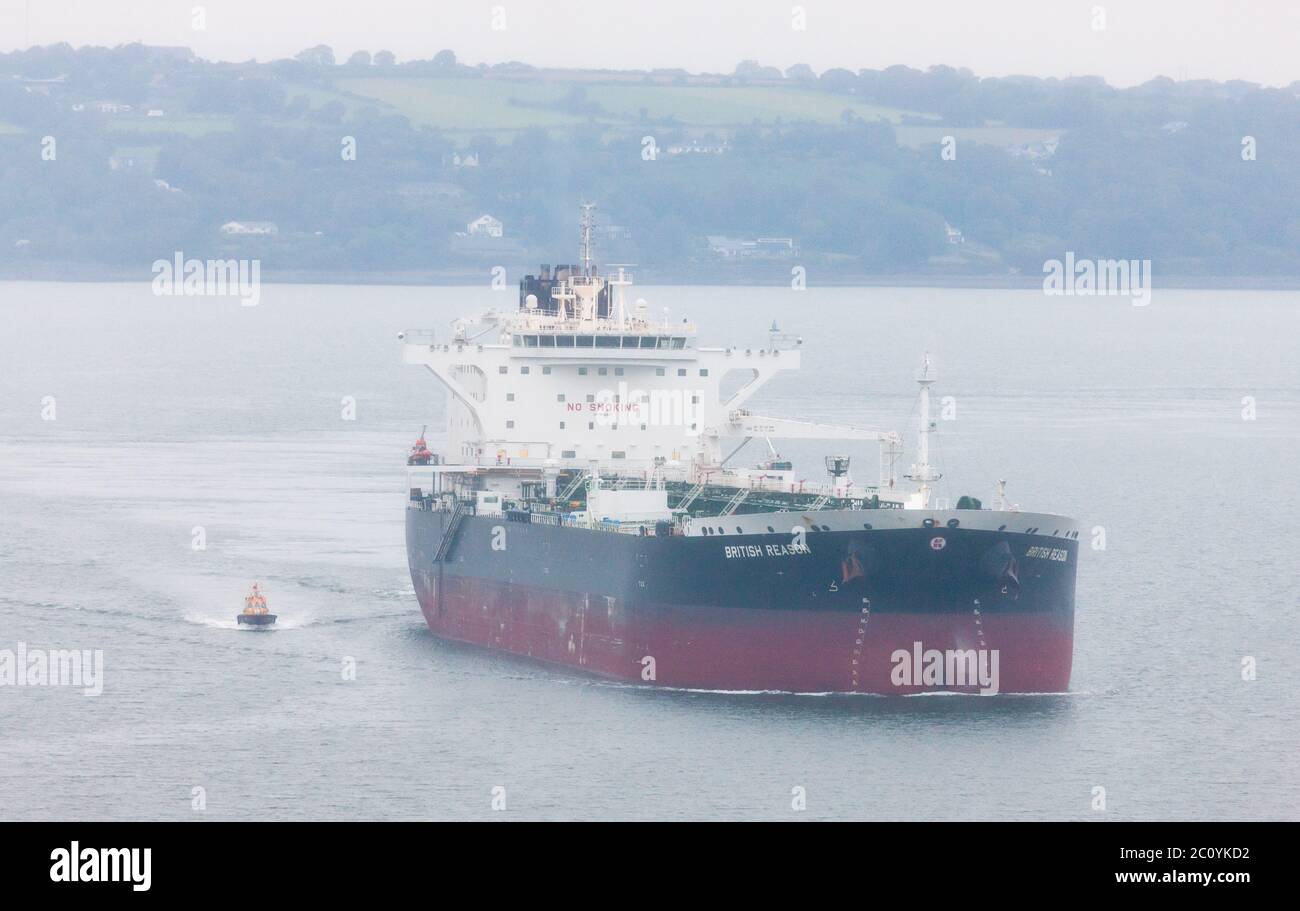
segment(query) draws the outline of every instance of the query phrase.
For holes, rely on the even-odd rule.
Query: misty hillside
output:
[[[1157,276],[1300,276],[1300,89],[1162,79],[1121,91],[1097,79],[982,78],[964,69],[776,69],[745,60],[731,74],[542,70],[516,63],[469,68],[445,50],[428,60],[399,62],[383,50],[338,61],[326,46],[306,50],[292,60],[239,64],[203,62],[184,48],[59,46],[0,55],[0,273],[65,278],[97,274],[148,277],[151,262],[174,255],[261,258],[264,273],[467,276],[574,257],[578,200],[598,203],[600,259],[639,263],[645,280],[714,277],[769,281],[802,264],[813,275],[846,278],[881,275],[1040,276],[1044,261],[1073,250],[1079,257],[1152,259]]]

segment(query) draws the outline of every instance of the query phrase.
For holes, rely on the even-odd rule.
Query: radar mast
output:
[[[588,277],[592,276],[593,248],[592,238],[595,204],[584,202],[581,206],[580,231],[580,257],[584,276]]]

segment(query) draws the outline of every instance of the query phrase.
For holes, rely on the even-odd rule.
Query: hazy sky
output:
[[[804,61],[820,71],[833,66],[877,69],[899,63],[922,68],[938,63],[969,67],[981,75],[1029,74],[1047,76],[1097,74],[1118,85],[1134,85],[1159,74],[1179,78],[1241,79],[1278,86],[1300,79],[1300,0],[833,0],[606,0],[456,0],[67,0],[0,0],[0,50],[57,42],[108,45],[131,42],[191,46],[204,58],[233,60],[287,57],[307,46],[325,42],[342,58],[358,49],[393,51],[399,59],[424,58],[447,46],[467,63],[519,60],[534,65],[625,68],[680,67],[695,71],[730,72],[739,60],[750,58],[783,68]],[[194,30],[191,10],[205,9],[206,29]],[[793,9],[806,12],[806,29],[792,28]],[[493,30],[494,8],[504,9],[504,29]],[[1097,8],[1104,9],[1104,29],[1093,29]]]

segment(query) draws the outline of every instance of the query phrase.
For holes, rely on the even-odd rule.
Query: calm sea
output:
[[[435,640],[424,626],[410,586],[403,546],[404,453],[424,423],[440,428],[444,397],[429,374],[398,364],[397,330],[446,327],[452,317],[512,301],[487,289],[267,285],[256,308],[229,298],[159,298],[144,284],[0,284],[0,648],[103,650],[103,695],[68,687],[0,686],[0,819],[604,818],[1131,819],[1300,818],[1300,685],[1300,558],[1300,309],[1293,293],[1157,291],[1147,308],[1114,298],[1050,298],[1029,290],[640,288],[654,312],[695,319],[709,343],[757,345],[772,322],[803,337],[806,370],[777,380],[751,406],[776,413],[909,431],[914,427],[915,371],[930,350],[956,419],[940,421],[936,446],[946,497],[969,493],[990,502],[998,478],[1022,508],[1073,515],[1089,530],[1079,571],[1075,664],[1070,694],[1030,697],[822,697],[667,692],[602,682]],[[820,478],[825,452],[848,451],[861,481],[876,477],[875,449],[833,443],[782,448],[808,478]],[[260,581],[282,622],[268,635],[239,630],[233,619],[252,580]],[[807,810],[792,810],[792,789],[804,788]],[[493,789],[504,788],[506,810],[492,810]]]

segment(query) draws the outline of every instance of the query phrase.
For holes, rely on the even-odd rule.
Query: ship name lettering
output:
[[[737,545],[724,547],[724,558],[729,559],[740,559],[770,557],[793,556],[812,553],[807,546],[779,544],[759,545]]]
[[[1059,562],[1068,562],[1068,550],[1059,548],[1052,548],[1041,546],[1034,546],[1027,549],[1025,557],[1049,560]]]

